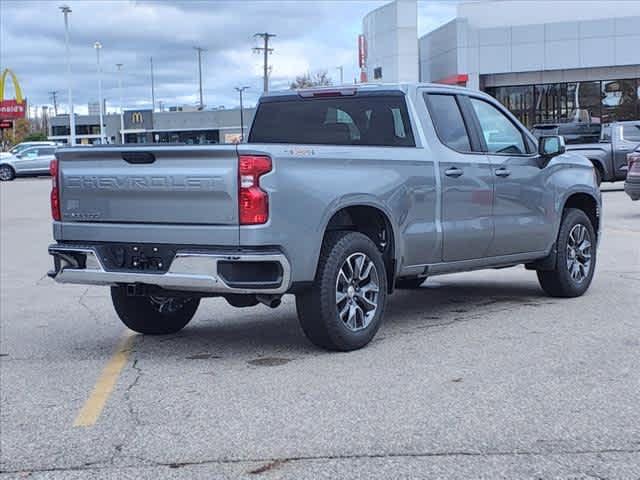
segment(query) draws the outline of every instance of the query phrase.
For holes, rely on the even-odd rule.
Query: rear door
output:
[[[47,147],[43,146],[38,148],[38,155],[34,164],[34,169],[39,173],[48,173],[49,169],[50,162],[55,158],[54,151],[55,153],[55,147]]]
[[[198,226],[209,225],[238,225],[237,184],[237,147],[231,146],[198,146],[186,147],[152,146],[123,148],[103,147],[63,149],[56,153],[60,161],[61,189],[61,210],[63,222],[83,222],[119,224],[150,224]]]
[[[443,261],[448,262],[476,259],[484,257],[492,241],[493,235],[492,203],[494,178],[488,157],[481,149],[476,130],[472,129],[463,116],[464,96],[442,93],[423,93],[439,142],[434,151],[439,157],[439,171],[442,184],[442,195]]]

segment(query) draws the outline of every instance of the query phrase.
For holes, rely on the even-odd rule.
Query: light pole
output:
[[[202,78],[202,52],[206,52],[208,50],[202,47],[197,46],[193,47],[197,52],[198,56],[198,64],[199,86],[199,111],[204,109],[203,99]]]
[[[123,105],[123,101],[122,78],[122,70],[123,64],[121,63],[116,64],[118,75],[118,81],[120,101],[119,100],[120,106],[120,121],[121,143],[123,144],[125,143],[124,138],[124,124]]]
[[[69,142],[71,146],[75,146],[76,141],[75,122],[74,110],[72,94],[72,81],[71,64],[69,38],[69,23],[68,16],[72,11],[70,7],[65,5],[59,7],[64,16],[65,30],[65,40],[67,63],[68,100],[69,106],[69,121],[70,133]]]
[[[100,52],[103,45],[98,41],[94,42],[94,47],[96,50],[97,65],[98,81],[99,112],[100,132],[100,143],[103,144],[105,143],[104,132],[103,109],[102,88],[102,75],[100,59]]]
[[[240,112],[241,134],[241,142],[245,141],[244,140],[244,134],[243,113],[243,91],[251,87],[247,86],[243,86],[241,87],[235,87],[235,90],[239,92],[240,102]]]
[[[344,84],[343,83],[343,72],[344,68],[341,64],[340,66],[337,66],[336,69],[339,70],[340,74],[340,85]]]

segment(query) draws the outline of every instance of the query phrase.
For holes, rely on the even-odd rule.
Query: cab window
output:
[[[489,153],[503,154],[522,155],[527,154],[529,150],[526,145],[522,131],[507,117],[498,109],[486,101],[476,98],[470,98],[471,103],[478,119],[485,142]]]

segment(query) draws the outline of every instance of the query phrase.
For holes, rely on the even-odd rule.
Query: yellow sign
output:
[[[132,115],[132,123],[140,124],[143,123],[143,117],[141,112],[133,112]]]
[[[11,77],[15,92],[15,100],[19,103],[23,103],[23,97],[21,89],[16,76],[11,70],[7,68],[3,72],[0,78],[0,102],[4,101],[5,90],[5,86],[7,75],[10,75]]]

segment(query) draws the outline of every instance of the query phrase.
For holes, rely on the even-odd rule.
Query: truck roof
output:
[[[271,91],[262,95],[260,99],[275,97],[290,96],[295,93],[299,94],[315,92],[346,91],[354,90],[357,92],[374,92],[378,91],[383,92],[396,91],[401,92],[406,94],[411,88],[426,87],[432,87],[441,90],[450,90],[451,92],[472,91],[465,87],[423,82],[406,82],[404,83],[371,83],[334,85],[313,87],[302,89],[291,89]],[[476,93],[483,93],[478,91],[472,90]]]

